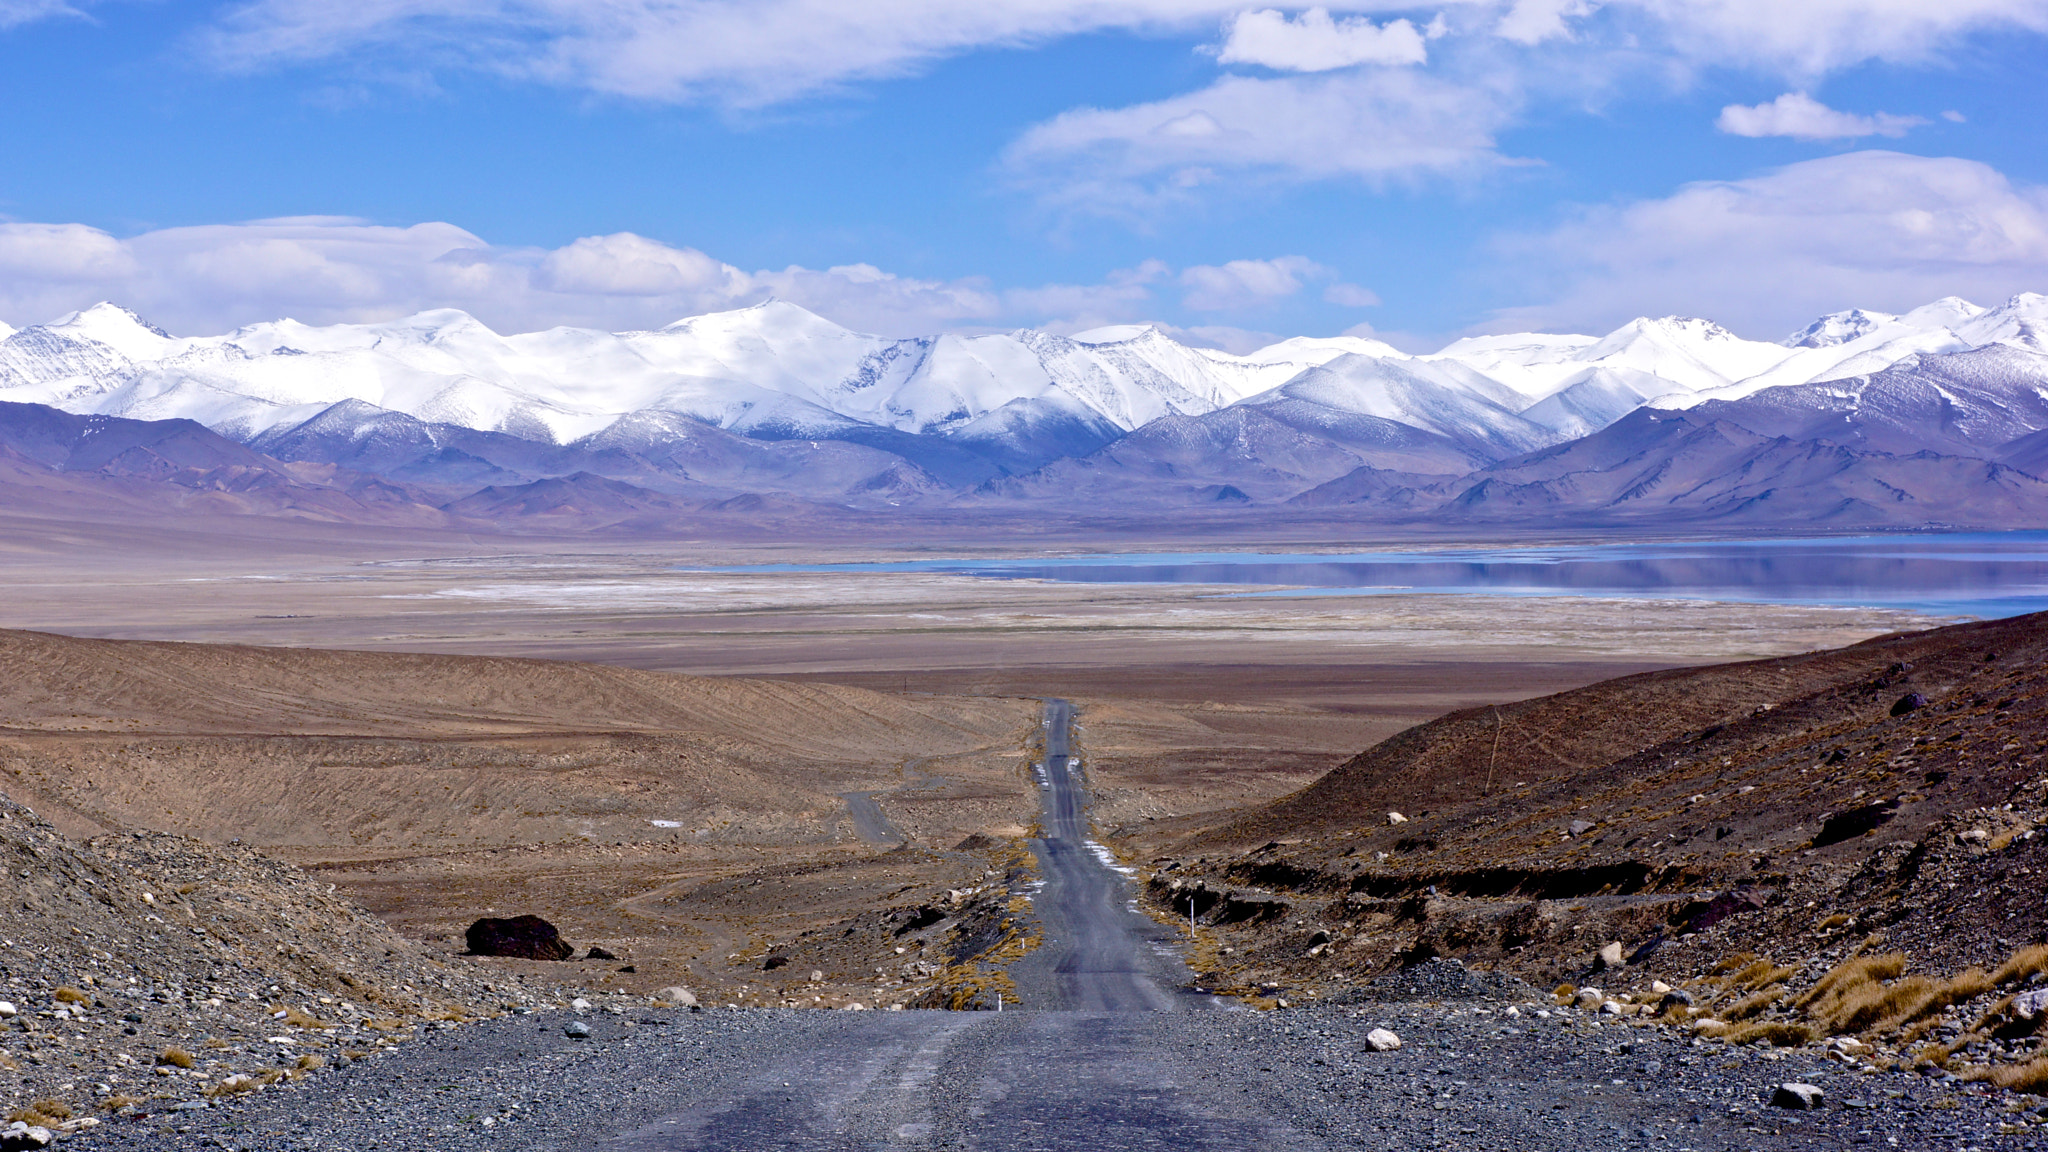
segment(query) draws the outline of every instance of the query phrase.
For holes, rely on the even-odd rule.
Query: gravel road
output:
[[[1447,962],[1351,1003],[1256,1013],[1188,993],[1166,930],[1135,913],[1123,877],[1087,845],[1080,775],[1067,762],[1068,708],[1048,704],[1044,839],[1034,844],[1047,882],[1035,901],[1047,942],[1012,970],[1028,1007],[1016,1012],[658,1011],[624,997],[577,1011],[540,1011],[457,1028],[313,1077],[305,1085],[116,1122],[73,1139],[86,1148],[370,1149],[856,1150],[902,1148],[1104,1150],[1497,1148],[1576,1152],[1586,1149],[2048,1149],[2048,1103],[1900,1073],[1862,1074],[1804,1056],[1715,1045],[1642,1024],[1562,1009],[1480,983]],[[1769,1105],[1774,1087],[1792,1080],[1824,1089],[1824,1108],[1797,1112]],[[1400,1034],[1398,1051],[1370,1052],[1364,1038],[1375,1027]]]

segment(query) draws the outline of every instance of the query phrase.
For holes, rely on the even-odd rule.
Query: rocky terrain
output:
[[[1146,897],[1164,915],[1197,918],[1208,980],[1244,994],[1297,1001],[1339,997],[1363,979],[1440,955],[1514,973],[1542,987],[1597,986],[1589,1001],[1624,1013],[1655,1012],[1709,1036],[1835,1051],[1882,1066],[1931,1067],[2036,1091],[2048,1086],[2048,1016],[2034,992],[2048,985],[2048,903],[2040,899],[2048,846],[2048,617],[2035,616],[1892,636],[1805,656],[1634,676],[1534,700],[1454,713],[1383,742],[1296,794],[1223,823],[1149,831]]]
[[[1087,1014],[1079,1025],[1143,1054],[1143,1068],[1125,1072],[1118,1106],[1096,1113],[1073,1083],[1034,1073],[1035,1039],[1052,1021],[1037,1013],[810,1013],[779,1010],[678,1012],[641,1002],[599,998],[583,1010],[507,1016],[358,1062],[293,1092],[233,1096],[109,1124],[92,1132],[82,1147],[120,1149],[340,1149],[392,1143],[463,1149],[537,1150],[570,1147],[735,1149],[927,1146],[989,1149],[1047,1147],[1036,1133],[1090,1133],[1093,1147],[1215,1149],[1466,1148],[1478,1138],[1533,1152],[1599,1147],[1733,1150],[1855,1147],[2028,1149],[2048,1146],[2048,1104],[1961,1081],[1853,1067],[1814,1053],[1718,1045],[1640,1020],[1557,1006],[1527,990],[1489,988],[1442,960],[1416,976],[1427,987],[1379,989],[1357,1004],[1271,1011]],[[1813,1086],[1812,1108],[1784,1107],[1786,1084]],[[1401,1047],[1375,1051],[1380,1030],[1393,1033]]]
[[[0,912],[0,1093],[13,1119],[78,1131],[104,1118],[157,1110],[186,1100],[216,1098],[302,1079],[460,1023],[569,1000],[556,985],[474,961],[459,963],[400,935],[312,876],[245,847],[212,845],[163,834],[127,833],[74,842],[23,806],[0,800],[0,851],[13,891]]]

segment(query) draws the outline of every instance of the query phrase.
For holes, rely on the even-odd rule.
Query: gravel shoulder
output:
[[[1084,1013],[828,1012],[756,1009],[662,1012],[602,1004],[585,1013],[548,1011],[485,1022],[325,1073],[302,1085],[193,1109],[122,1120],[73,1139],[82,1148],[352,1149],[392,1145],[517,1150],[946,1147],[986,1148],[1387,1148],[1496,1146],[1535,1150],[1610,1147],[1732,1149],[2048,1147],[2047,1116],[2016,1111],[2025,1099],[1905,1073],[1860,1074],[1810,1058],[1689,1041],[1662,1029],[1527,1003],[1408,1001],[1258,1012]],[[1790,1080],[1818,1085],[1827,1095],[1823,1109],[1796,1112],[1769,1105],[1775,1086]],[[1384,1026],[1405,1040],[1398,1052],[1369,1052],[1364,1034]],[[586,1021],[589,1038],[565,1036],[570,1020]]]

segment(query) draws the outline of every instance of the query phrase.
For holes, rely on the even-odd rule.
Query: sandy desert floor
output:
[[[1805,651],[1929,622],[1904,612],[1660,601],[1408,595],[1245,599],[1245,587],[1066,585],[913,574],[702,571],[712,567],[904,558],[915,550],[505,543],[383,537],[329,540],[314,532],[199,540],[48,536],[0,544],[0,626],[86,637],[585,661],[640,670],[848,685],[916,699],[980,698],[976,736],[919,748],[917,722],[897,718],[906,747],[878,748],[870,732],[837,763],[799,715],[760,715],[761,739],[737,728],[687,736],[700,765],[686,788],[663,776],[674,724],[591,732],[568,708],[513,731],[469,714],[407,720],[418,731],[324,730],[282,705],[267,731],[260,707],[225,730],[125,703],[95,718],[0,718],[41,767],[13,784],[49,795],[126,761],[175,778],[177,802],[163,808],[105,799],[103,820],[265,845],[320,871],[405,932],[457,946],[469,918],[527,908],[550,910],[582,941],[601,941],[638,961],[618,982],[724,984],[773,1001],[753,958],[775,940],[862,912],[939,899],[1002,868],[998,853],[953,850],[966,834],[1022,835],[1035,807],[1028,772],[1035,696],[1075,699],[1102,831],[1265,800],[1292,790],[1385,736],[1456,707],[1535,696],[1639,670]],[[539,819],[554,787],[580,796],[605,776],[621,820],[565,831]],[[721,755],[744,769],[746,786],[720,802],[707,793],[678,818],[676,794],[712,787]],[[320,793],[320,813],[259,819],[266,787],[280,800]],[[839,985],[866,978],[881,938],[851,941]],[[868,795],[886,829],[863,833],[846,792]],[[361,793],[306,781],[344,777],[344,761],[374,786]],[[767,695],[761,708],[803,709],[802,698]],[[234,774],[236,788],[210,788],[207,772]]]

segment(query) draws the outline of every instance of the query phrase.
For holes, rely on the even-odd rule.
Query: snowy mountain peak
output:
[[[1086,345],[1104,345],[1130,342],[1157,332],[1155,326],[1148,324],[1127,324],[1096,327],[1068,337],[1076,343]]]
[[[681,319],[659,330],[663,333],[685,332],[702,334],[714,332],[728,333],[757,332],[770,330],[853,335],[857,334],[799,305],[771,296],[755,305]]]
[[[131,360],[137,361],[158,359],[175,351],[180,343],[163,330],[149,323],[129,309],[104,301],[83,310],[70,313],[42,326],[45,330],[68,338],[89,340],[112,349]]]
[[[1890,314],[1854,309],[1828,314],[1819,318],[1805,328],[1787,337],[1782,343],[1788,348],[1815,348],[1836,346],[1864,336],[1900,318]]]
[[[1912,310],[1899,317],[1903,322],[1917,329],[1930,330],[1941,328],[1954,329],[1985,313],[1987,309],[1960,297],[1948,296]]]
[[[2035,293],[2021,293],[1996,308],[1984,311],[1955,327],[1956,334],[1969,343],[1979,346],[1994,343],[2008,344],[2037,352],[2048,352],[2048,296]]]

